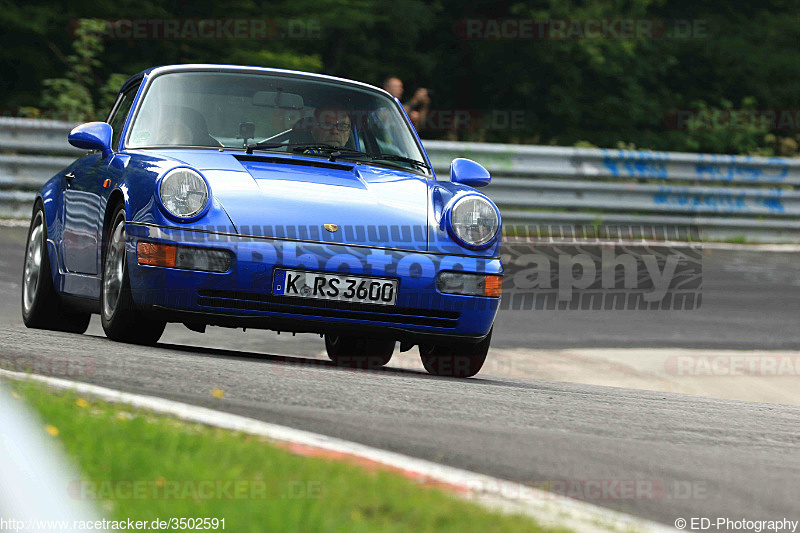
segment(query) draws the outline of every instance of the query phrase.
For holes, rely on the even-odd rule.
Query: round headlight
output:
[[[209,194],[208,187],[205,181],[197,172],[187,168],[179,168],[171,171],[161,180],[160,191],[160,196],[163,206],[173,215],[180,218],[190,218],[202,212],[208,201]]]
[[[499,227],[499,219],[495,207],[487,200],[481,196],[470,195],[457,201],[452,209],[450,220],[452,228],[458,238],[469,245],[478,246],[488,243],[495,237]]]

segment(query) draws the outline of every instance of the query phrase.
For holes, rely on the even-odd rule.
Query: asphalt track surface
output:
[[[677,518],[800,519],[800,408],[784,405],[711,399],[694,396],[494,376],[488,370],[469,380],[435,378],[415,369],[391,368],[379,371],[343,370],[317,358],[324,344],[317,336],[234,331],[211,328],[204,336],[171,324],[157,348],[116,344],[104,338],[95,317],[87,335],[74,335],[25,329],[19,311],[21,269],[26,229],[1,227],[0,240],[0,365],[15,370],[22,362],[40,373],[70,378],[120,390],[181,401],[324,434],[526,484],[564,486],[583,492],[592,503],[671,525]],[[800,254],[712,250],[703,260],[703,306],[695,311],[502,311],[495,327],[494,346],[508,348],[631,347],[682,347],[742,349],[800,349]],[[617,488],[632,481],[641,489],[639,496],[625,497]],[[607,491],[602,495],[585,491],[599,482]],[[209,394],[213,387],[227,392],[221,401]]]

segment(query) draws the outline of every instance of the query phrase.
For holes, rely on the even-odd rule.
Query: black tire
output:
[[[456,343],[444,345],[420,345],[419,350],[423,365],[430,374],[439,376],[465,378],[472,377],[480,371],[486,359],[491,340],[492,329],[486,338],[477,343]]]
[[[115,341],[144,345],[152,345],[158,342],[166,326],[166,322],[146,318],[143,314],[134,308],[130,287],[130,283],[125,248],[125,213],[123,205],[118,205],[110,219],[111,223],[105,232],[100,309],[102,326],[108,338]]]
[[[327,353],[330,359],[339,366],[369,369],[375,369],[385,366],[391,359],[395,345],[395,340],[378,339],[325,334],[325,344]]]
[[[47,243],[47,227],[45,215],[41,202],[37,201],[35,205],[28,234],[23,271],[21,302],[23,322],[29,328],[68,332],[81,334],[87,330],[91,317],[90,313],[73,311],[64,306],[55,289],[52,278]]]

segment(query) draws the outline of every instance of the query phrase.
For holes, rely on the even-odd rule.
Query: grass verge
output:
[[[70,497],[92,500],[112,520],[167,520],[173,518],[224,518],[226,531],[459,531],[546,531],[527,517],[501,514],[462,500],[437,488],[430,488],[392,472],[365,468],[343,462],[295,455],[262,438],[188,422],[122,405],[111,404],[28,382],[11,382],[10,388],[15,398],[26,400],[41,416],[44,432],[57,439],[84,476],[70,486]]]

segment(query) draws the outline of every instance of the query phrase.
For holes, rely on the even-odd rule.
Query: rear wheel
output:
[[[474,376],[480,371],[486,359],[491,340],[492,333],[491,329],[486,338],[478,343],[461,343],[426,345],[419,345],[420,356],[424,367],[431,375],[465,378]]]
[[[378,339],[326,334],[325,343],[328,357],[339,366],[376,369],[386,365],[391,359],[395,345],[395,340]]]
[[[84,333],[88,327],[91,315],[88,313],[72,311],[63,306],[53,284],[47,245],[47,230],[44,213],[41,203],[37,201],[31,222],[26,249],[22,285],[22,312],[24,325],[29,328],[43,329],[76,333]]]
[[[133,307],[126,256],[125,212],[123,206],[119,205],[111,218],[112,222],[107,233],[103,264],[101,304],[101,322],[107,337],[112,340],[122,342],[149,345],[157,343],[166,326],[166,322],[148,319]]]

